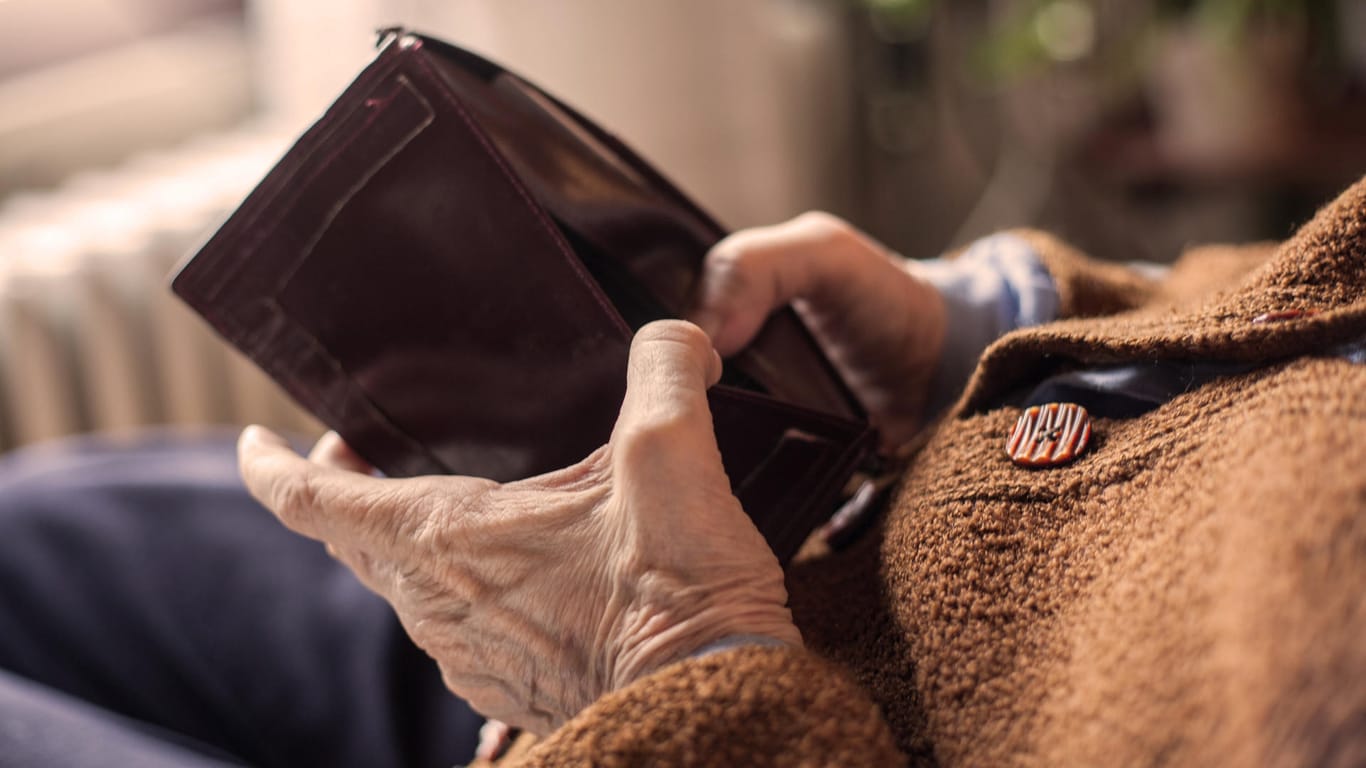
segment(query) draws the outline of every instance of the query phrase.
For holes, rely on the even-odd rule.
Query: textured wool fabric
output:
[[[812,547],[789,571],[790,601],[809,650],[738,649],[671,666],[599,701],[520,759],[530,765],[1140,765],[1366,765],[1366,367],[1319,353],[1366,333],[1366,184],[1363,180],[1281,246],[1194,249],[1159,283],[1117,266],[1096,264],[1041,233],[1026,233],[1057,282],[1065,320],[1011,334],[989,347],[958,405],[926,433],[889,508],[865,536],[838,553]],[[1033,470],[1012,466],[1003,447],[1020,409],[1003,404],[1051,374],[1102,365],[1158,360],[1255,362],[1253,370],[1200,386],[1135,419],[1095,419],[1091,449],[1069,466]],[[1260,317],[1289,309],[1316,313],[1282,319]]]

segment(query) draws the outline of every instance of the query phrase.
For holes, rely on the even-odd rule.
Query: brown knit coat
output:
[[[1282,246],[1194,249],[1158,284],[1121,268],[1091,262],[1048,237],[1029,232],[1059,286],[1066,320],[1009,335],[990,347],[957,406],[925,436],[888,511],[859,541],[837,554],[814,549],[788,572],[791,603],[809,650],[741,649],[675,664],[602,699],[524,756],[527,765],[1230,765],[1364,765],[1366,757],[1366,368],[1324,354],[1332,345],[1366,335],[1366,186],[1363,179]],[[1096,419],[1091,449],[1069,466],[1031,471],[1011,465],[1003,447],[1020,409],[1001,406],[1006,395],[1056,372],[1113,363],[1160,360],[1255,361],[1256,370],[1199,387],[1136,419]],[[1318,310],[1309,317],[1253,322],[1260,314],[1292,309]]]

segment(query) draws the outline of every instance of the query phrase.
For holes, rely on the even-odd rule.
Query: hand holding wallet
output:
[[[690,304],[706,252],[725,231],[618,140],[542,90],[480,57],[432,38],[391,30],[377,58],[297,143],[172,282],[174,291],[372,464],[389,475],[464,474],[508,482],[573,464],[607,441],[624,393],[626,356],[633,331],[651,320],[682,316]],[[828,517],[843,486],[872,455],[873,435],[860,408],[796,315],[788,308],[775,313],[751,345],[726,363],[727,374],[708,394],[719,446],[733,490],[782,563]]]

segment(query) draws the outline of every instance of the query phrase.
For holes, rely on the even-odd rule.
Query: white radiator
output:
[[[262,127],[199,141],[175,151],[142,158],[118,170],[77,178],[55,192],[12,198],[0,210],[0,449],[81,432],[124,432],[155,424],[203,425],[262,423],[279,430],[315,435],[322,429],[257,369],[219,339],[168,291],[168,275],[240,201],[288,145],[288,137]]]

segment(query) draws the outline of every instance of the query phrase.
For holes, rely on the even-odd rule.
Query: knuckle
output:
[[[488,514],[491,509],[498,505],[497,486],[493,484],[471,488],[463,488],[456,492],[448,491],[439,495],[445,500],[442,506],[442,516],[454,523],[477,518]],[[438,497],[434,492],[431,497]]]
[[[407,505],[407,513],[402,517],[408,524],[399,534],[420,549],[447,552],[460,544],[461,532],[465,532],[464,524],[486,514],[492,504],[494,486],[460,487],[453,490],[437,480],[418,488]]]
[[[367,539],[382,536],[385,532],[394,530],[404,518],[399,514],[404,507],[405,497],[389,488],[376,492],[356,493],[343,499],[332,498],[331,503],[341,508],[331,510],[346,518],[349,526],[355,529],[356,534]]]
[[[657,345],[664,349],[674,346],[680,351],[693,358],[699,358],[710,353],[711,343],[705,332],[695,324],[681,320],[659,320],[644,326],[636,335],[632,342],[633,351],[638,351],[649,345]]]
[[[688,433],[686,421],[681,415],[654,418],[648,421],[631,425],[620,436],[614,448],[620,459],[630,465],[648,464],[661,461],[666,461],[680,449],[680,438]]]
[[[434,499],[420,501],[411,510],[413,514],[406,516],[407,524],[400,526],[396,532],[401,544],[412,548],[419,552],[431,552],[440,551],[451,538],[448,534],[449,524],[453,518],[452,504],[445,500]]]

